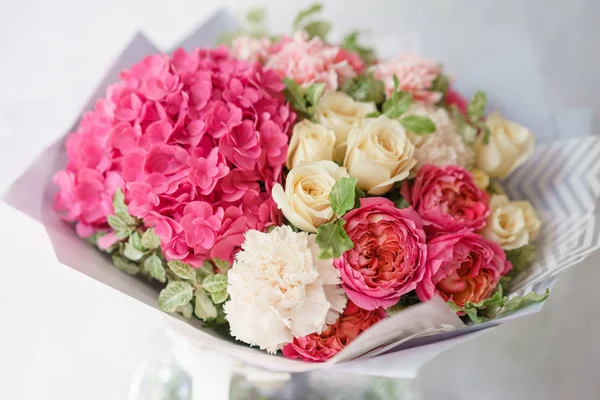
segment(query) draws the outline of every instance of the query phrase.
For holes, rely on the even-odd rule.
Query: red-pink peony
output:
[[[425,165],[418,172],[412,185],[405,181],[401,191],[407,201],[419,214],[423,220],[428,234],[433,235],[442,232],[454,232],[464,228],[475,230],[482,228],[490,211],[488,204],[489,200],[488,194],[477,186],[470,172],[458,166],[452,166],[440,167],[432,165]]]
[[[370,311],[380,307],[387,308],[397,303],[402,295],[414,290],[425,274],[425,263],[427,255],[426,237],[421,218],[412,208],[399,209],[388,199],[376,197],[361,199],[361,207],[351,211],[344,216],[346,223],[344,227],[354,246],[334,262],[340,272],[343,285],[349,298],[360,307]]]
[[[285,357],[290,358],[298,359],[311,362],[323,362],[329,359],[338,353],[361,333],[377,322],[387,317],[386,313],[383,308],[379,308],[369,311],[360,308],[351,301],[349,301],[343,313],[334,324],[330,324],[319,334],[315,333],[302,337],[294,338],[293,342],[283,347],[282,352]]]
[[[451,300],[461,307],[467,302],[479,302],[490,296],[502,276],[509,272],[512,268],[512,264],[506,260],[506,255],[499,245],[485,239],[480,235],[464,229],[458,232],[439,235],[428,242],[427,270],[425,278],[421,281],[417,288],[417,296],[423,301],[430,299],[436,293],[440,295],[446,300]]]
[[[80,236],[88,236],[95,232],[108,230],[106,216],[113,213],[111,199],[117,187],[121,187],[130,213],[144,220],[146,227],[155,226],[166,260],[179,259],[198,267],[206,257],[217,257],[230,261],[243,240],[243,233],[249,229],[265,229],[271,225],[280,223],[281,217],[270,197],[270,191],[274,183],[281,181],[282,167],[286,160],[289,131],[295,120],[295,115],[283,97],[284,86],[276,73],[265,69],[259,63],[239,60],[231,56],[227,47],[213,49],[177,50],[171,55],[151,55],[121,74],[121,81],[109,87],[105,98],[98,101],[94,109],[84,115],[77,131],[69,135],[67,143],[68,166],[56,175],[55,181],[60,189],[55,205],[65,220],[76,222]]]

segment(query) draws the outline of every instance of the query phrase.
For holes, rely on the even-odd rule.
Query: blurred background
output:
[[[334,39],[353,29],[365,30],[365,40],[376,43],[382,57],[407,49],[442,61],[449,72],[456,76],[456,85],[468,95],[481,87],[489,93],[491,106],[533,129],[540,141],[600,133],[600,29],[597,24],[600,8],[598,0],[506,0],[502,2],[474,1],[342,0],[325,2],[325,16],[334,23]],[[34,159],[41,150],[64,134],[111,63],[139,30],[162,49],[171,49],[223,6],[240,15],[252,5],[268,7],[270,29],[279,32],[288,31],[295,12],[313,2],[230,0],[105,0],[101,2],[76,0],[0,0],[0,192],[4,190]],[[4,286],[0,290],[0,399],[128,399],[132,381],[139,380],[150,350],[168,346],[155,314],[141,305],[70,269],[42,257],[40,249],[49,245],[44,230],[1,202],[0,207],[0,245]],[[600,320],[596,316],[600,275],[600,255],[594,255],[561,276],[542,313],[510,323],[447,351],[426,365],[411,385],[422,399],[599,399]]]

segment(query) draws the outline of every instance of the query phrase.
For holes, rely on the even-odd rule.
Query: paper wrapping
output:
[[[531,269],[516,277],[511,284],[508,295],[521,294],[533,290],[539,293],[551,287],[560,272],[577,263],[600,247],[600,235],[596,205],[600,196],[600,137],[586,137],[540,145],[527,163],[517,169],[504,184],[512,199],[528,199],[542,216],[543,225],[538,241],[538,257]],[[395,377],[414,377],[421,365],[443,351],[508,320],[521,317],[540,310],[543,304],[537,303],[505,317],[474,326],[465,326],[440,298],[413,306],[373,326],[328,362],[320,364],[312,364],[268,354],[239,342],[234,342],[202,327],[199,320],[188,321],[175,315],[165,315],[165,324],[173,334],[194,346],[207,347],[245,362],[270,370],[286,372],[302,372],[331,368],[367,374]],[[110,258],[77,237],[73,226],[62,221],[53,210],[53,201],[57,190],[51,182],[52,176],[66,165],[66,151],[63,138],[44,151],[35,162],[11,187],[3,200],[45,226],[58,261],[158,310],[157,299],[160,288],[138,278],[124,274],[113,267]],[[91,97],[84,110],[92,108],[95,101],[103,96],[107,86],[118,79],[118,72],[138,61],[145,55],[161,51],[141,34],[135,37],[120,56]],[[220,12],[180,44],[187,49],[199,46],[210,46],[221,32],[235,28],[235,19],[225,12]],[[69,131],[74,131],[79,121]]]

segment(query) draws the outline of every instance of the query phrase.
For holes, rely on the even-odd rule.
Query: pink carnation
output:
[[[441,72],[441,66],[435,61],[431,60],[412,54],[404,54],[392,60],[379,63],[373,67],[374,76],[379,80],[383,81],[386,93],[389,96],[394,92],[394,84],[393,77],[394,75],[398,78],[400,90],[408,92],[412,94],[415,100],[432,105],[438,102],[442,97],[443,93],[432,91],[433,82]]]
[[[87,236],[98,230],[107,230],[106,216],[113,213],[111,201],[117,186],[123,189],[130,214],[144,219],[145,226],[153,227],[160,238],[163,252],[167,259],[181,259],[198,267],[206,257],[217,257],[231,261],[243,238],[243,233],[249,229],[263,229],[282,220],[279,213],[270,200],[270,190],[274,183],[281,181],[281,171],[286,158],[289,131],[295,120],[295,115],[283,97],[284,86],[276,73],[265,69],[255,62],[241,61],[231,56],[227,48],[197,49],[190,52],[179,49],[171,55],[151,55],[121,74],[121,81],[108,87],[105,98],[98,101],[93,111],[84,114],[80,126],[67,140],[68,166],[54,178],[60,189],[55,205],[65,219],[77,223],[79,234]],[[113,238],[109,237],[102,243],[107,244]]]
[[[269,53],[271,45],[271,43],[269,39],[265,37],[261,38],[256,38],[245,35],[235,37],[232,43],[232,55],[241,60],[260,61],[265,60]]]
[[[435,292],[440,295],[446,300],[451,300],[461,307],[467,302],[478,302],[489,297],[501,278],[512,269],[512,264],[506,260],[506,255],[498,244],[488,241],[479,235],[464,229],[458,232],[440,235],[429,241],[428,245],[427,268],[426,275],[417,288],[417,296],[423,301],[430,300]]]
[[[298,32],[292,37],[285,37],[271,47],[270,52],[265,61],[265,67],[274,71],[281,77],[287,77],[292,79],[301,86],[305,88],[316,82],[325,83],[327,90],[335,91],[343,80],[354,77],[357,73],[351,62],[356,66],[362,68],[355,59],[350,60],[346,53],[340,54],[340,48],[324,43],[318,36],[308,40],[308,35],[304,32]]]
[[[330,324],[320,333],[315,333],[302,337],[294,338],[293,342],[285,346],[282,350],[283,355],[288,358],[298,359],[311,362],[322,362],[326,361],[338,353],[360,334],[374,324],[387,317],[386,312],[381,308],[369,311],[360,308],[350,301],[349,301],[344,312],[334,324]]]
[[[333,263],[340,272],[342,284],[350,300],[366,310],[373,310],[379,307],[387,308],[397,303],[402,295],[414,290],[425,274],[425,262],[427,254],[426,238],[421,219],[413,209],[397,209],[389,199],[375,197],[361,199],[361,207],[351,211],[344,216],[346,232],[354,244],[353,249],[347,251]]]
[[[448,106],[456,105],[463,115],[467,113],[468,100],[465,98],[457,91],[454,88],[450,87],[445,95],[445,101]]]
[[[425,165],[418,172],[412,186],[406,181],[402,188],[402,193],[406,200],[419,214],[423,220],[428,234],[432,235],[442,232],[454,232],[464,228],[475,230],[482,228],[490,211],[488,206],[489,200],[488,194],[476,185],[470,172],[458,166],[452,166],[440,167],[432,165]]]

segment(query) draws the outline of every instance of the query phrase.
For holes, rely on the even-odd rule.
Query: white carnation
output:
[[[416,115],[429,117],[436,124],[436,131],[431,134],[418,135],[414,133],[410,132],[409,137],[416,147],[415,156],[417,163],[414,169],[417,172],[423,165],[430,164],[439,166],[456,165],[465,168],[470,167],[474,161],[474,153],[472,149],[464,143],[457,131],[455,124],[446,110],[442,108],[437,108],[414,103],[407,111],[405,115]]]
[[[340,276],[331,259],[325,260],[318,259],[319,249],[315,241],[316,235],[303,232],[295,233],[289,226],[280,226],[267,233],[251,230],[246,233],[246,238],[228,275],[228,291],[231,299],[223,306],[232,334],[237,339],[273,353],[292,341],[294,337],[300,337],[316,332],[320,333],[327,324],[334,323],[346,305],[346,297],[340,285]]]

